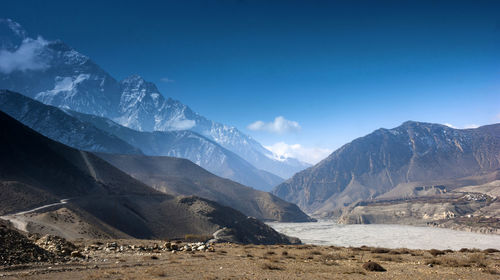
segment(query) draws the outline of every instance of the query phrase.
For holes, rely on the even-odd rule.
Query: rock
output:
[[[386,269],[382,267],[382,266],[375,262],[369,261],[366,263],[362,265],[364,266],[362,266],[365,270],[370,271],[385,272],[386,270]]]
[[[84,258],[84,256],[78,251],[72,251],[70,255],[71,257],[76,258]]]
[[[10,265],[37,262],[59,261],[60,257],[38,246],[18,231],[10,227],[10,224],[8,224],[2,220],[0,220],[0,265]]]
[[[77,247],[72,243],[61,237],[52,235],[46,235],[35,241],[35,244],[46,250],[61,256],[66,256],[70,255],[72,251],[77,251]]]

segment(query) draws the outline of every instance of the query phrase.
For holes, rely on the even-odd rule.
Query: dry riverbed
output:
[[[500,253],[496,250],[468,250],[452,251],[391,249],[364,247],[356,248],[349,248],[330,246],[298,245],[256,245],[216,244],[210,248],[191,243],[188,250],[185,243],[145,240],[117,240],[113,242],[102,240],[85,240],[74,242],[79,253],[62,261],[54,261],[46,263],[33,263],[5,266],[0,266],[0,279],[191,279],[364,279],[368,278],[381,279],[444,279],[500,279]],[[369,271],[363,266],[376,267],[373,263],[366,265],[369,261],[378,263],[386,272]]]

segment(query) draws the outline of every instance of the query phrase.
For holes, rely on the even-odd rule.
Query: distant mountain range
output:
[[[214,175],[188,160],[170,157],[154,157],[139,155],[120,155],[99,153],[98,156],[135,178],[160,191],[175,195],[196,195],[236,209],[247,215],[266,221],[293,222],[307,222],[313,220],[305,214],[295,205],[285,201],[267,192],[259,191],[254,189]]]
[[[61,109],[38,102],[15,92],[0,90],[0,109],[40,133],[54,140],[78,149],[87,151],[120,154],[139,154],[169,156],[179,157],[188,159],[215,174],[255,188],[268,191],[274,186],[282,182],[281,178],[268,172],[257,169],[237,155],[205,137],[190,130],[161,132],[141,132],[121,126],[106,118]]]
[[[281,181],[277,176],[257,169],[233,153],[204,137],[191,131],[151,132],[141,132],[124,127],[102,117],[62,110],[39,102],[17,93],[0,90],[0,109],[24,124],[47,137],[72,147],[87,151],[100,152],[100,156],[137,179],[163,192],[176,195],[197,195],[237,209],[247,215],[263,220],[290,222],[303,222],[311,219],[296,206],[266,192],[260,191],[217,176],[198,166],[208,166],[217,171],[228,172],[225,177],[239,179],[238,181],[249,182],[255,185],[271,187],[273,182],[277,184]],[[148,154],[157,154],[170,155],[199,161],[197,165],[188,160],[169,157],[144,157],[140,148]],[[271,183],[265,181],[268,177]],[[129,158],[123,154],[130,154]],[[200,159],[197,155],[204,155]]]
[[[368,135],[357,139],[345,145],[316,165],[296,174],[292,178],[277,186],[272,193],[288,201],[295,203],[308,212],[320,214],[344,207],[358,201],[376,198],[390,192],[396,193],[396,189],[404,189],[402,186],[412,182],[430,182],[484,174],[500,169],[500,124],[488,125],[473,129],[454,129],[443,125],[408,121],[393,129],[379,129]],[[402,196],[409,191],[401,192]]]
[[[121,81],[116,80],[90,59],[60,41],[47,41],[39,37],[35,39],[29,37],[19,24],[4,18],[0,23],[0,37],[2,41],[2,50],[13,55],[23,55],[23,64],[18,60],[0,69],[0,88],[16,91],[46,104],[82,113],[105,117],[121,125],[135,130],[148,132],[159,131],[191,130],[207,138],[241,157],[258,169],[265,170],[283,178],[288,178],[296,172],[310,166],[295,159],[276,160],[272,153],[252,138],[235,128],[212,121],[194,112],[190,108],[178,101],[163,96],[153,84],[136,75],[131,76]],[[30,50],[23,54],[19,54],[20,50]]]
[[[268,226],[233,209],[208,200],[193,196],[185,197],[177,197],[159,192],[124,173],[91,153],[77,150],[51,140],[35,132],[4,113],[0,111],[0,125],[2,129],[0,136],[0,202],[0,215],[15,213],[44,205],[49,205],[42,210],[25,215],[20,213],[15,217],[18,227],[25,223],[25,230],[42,234],[51,233],[72,239],[77,238],[156,238],[165,239],[182,238],[187,234],[203,236],[209,236],[220,229],[225,228],[231,239],[243,243],[268,244],[287,244],[298,241],[278,233]],[[6,215],[7,220],[14,217]]]
[[[119,138],[109,133],[99,129],[93,125],[79,120],[69,115],[57,107],[49,106],[17,93],[4,90],[0,90],[0,110],[8,114],[12,117],[47,137],[72,147],[83,150],[89,151],[124,154],[142,154],[142,151]]]

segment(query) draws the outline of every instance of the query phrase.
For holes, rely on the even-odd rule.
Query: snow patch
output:
[[[48,103],[50,104],[54,97],[62,93],[67,93],[66,98],[74,95],[78,92],[77,89],[77,85],[90,78],[90,74],[81,74],[75,77],[61,77],[57,76],[55,79],[55,84],[53,89],[48,91],[41,92],[35,96],[35,99],[43,102],[44,103]]]

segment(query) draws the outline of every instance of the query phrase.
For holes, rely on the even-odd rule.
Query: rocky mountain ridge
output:
[[[354,202],[378,197],[404,184],[415,182],[425,183],[431,181],[454,179],[493,171],[500,168],[500,124],[484,126],[474,129],[454,129],[443,125],[417,122],[407,122],[393,129],[379,129],[368,135],[354,140],[334,152],[328,157],[316,165],[296,174],[290,179],[275,188],[272,192],[282,198],[298,205],[309,212],[324,213],[347,206]]]

